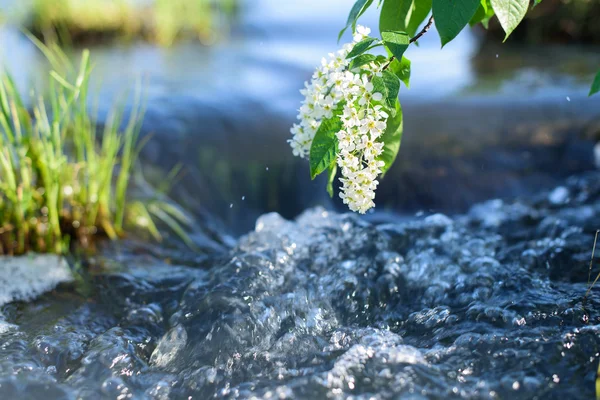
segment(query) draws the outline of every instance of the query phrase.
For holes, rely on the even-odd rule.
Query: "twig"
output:
[[[414,37],[409,40],[409,44],[411,44],[415,42],[421,38],[431,27],[434,21],[433,14],[429,19],[427,23],[420,32],[415,35]],[[396,56],[392,56],[386,64],[382,69],[382,71],[386,70],[394,60]]]
[[[588,288],[585,294],[584,299],[584,303],[587,298],[588,295],[592,288],[598,280],[600,277],[600,272],[598,275],[595,279],[590,286],[591,273],[592,269],[595,250],[598,236],[600,232],[600,230],[597,230],[596,233],[591,257],[589,266],[588,279]]]
[[[593,260],[594,252],[596,245],[598,235],[600,231],[600,230],[597,230],[596,233],[594,241],[593,249],[592,254],[590,261],[589,268],[587,285],[589,286],[591,278],[591,274],[593,265]]]
[[[417,41],[418,40],[430,29],[433,24],[434,20],[433,15],[432,15],[425,26],[423,28],[417,35],[410,39],[409,43],[411,44]]]

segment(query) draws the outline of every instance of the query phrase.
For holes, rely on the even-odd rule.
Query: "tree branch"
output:
[[[421,38],[431,27],[433,24],[434,21],[433,14],[429,19],[427,23],[419,33],[412,38],[410,39],[409,43],[411,44],[415,42]]]
[[[421,38],[431,27],[434,21],[433,14],[429,19],[427,23],[420,32],[415,35],[414,37],[409,40],[409,44],[411,44],[415,42]],[[386,70],[388,68],[395,58],[393,55],[382,69],[382,71]]]

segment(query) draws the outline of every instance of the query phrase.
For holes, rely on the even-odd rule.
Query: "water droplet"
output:
[[[245,200],[245,196],[242,196],[241,199],[243,202]]]
[[[270,170],[269,169],[269,167],[266,167],[266,171]]]
[[[513,390],[518,390],[520,386],[519,382],[518,381],[514,381],[516,382],[513,382],[512,386]]]
[[[567,96],[566,99],[569,103],[571,100],[569,96]]]
[[[553,204],[558,205],[567,203],[570,194],[569,189],[563,186],[557,186],[548,196],[548,200]]]
[[[233,208],[233,203],[231,203],[229,207],[229,208]]]
[[[499,56],[499,54],[496,54],[496,58],[500,57]]]

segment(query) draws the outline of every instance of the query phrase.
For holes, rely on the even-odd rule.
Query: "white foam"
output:
[[[55,288],[60,283],[74,280],[71,271],[65,259],[59,256],[47,254],[43,255],[31,254],[26,256],[12,257],[6,256],[0,257],[0,306],[15,301],[29,301],[46,292]]]

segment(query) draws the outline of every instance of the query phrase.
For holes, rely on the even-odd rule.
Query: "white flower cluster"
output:
[[[308,157],[314,137],[323,119],[331,118],[341,102],[344,102],[341,118],[344,127],[336,134],[339,142],[339,151],[337,162],[343,177],[339,179],[342,183],[340,196],[352,211],[364,213],[374,206],[375,190],[378,184],[377,177],[385,163],[378,160],[383,150],[383,144],[377,141],[384,132],[388,115],[379,103],[382,99],[382,94],[375,92],[369,76],[381,76],[381,65],[374,62],[360,68],[370,73],[361,75],[348,71],[349,61],[345,58],[355,45],[369,35],[370,29],[358,25],[353,43],[345,44],[341,50],[330,54],[328,59],[323,58],[322,62],[313,75],[310,83],[306,82],[305,87],[301,92],[305,97],[298,116],[299,122],[291,127],[293,138],[289,141],[295,156]]]

